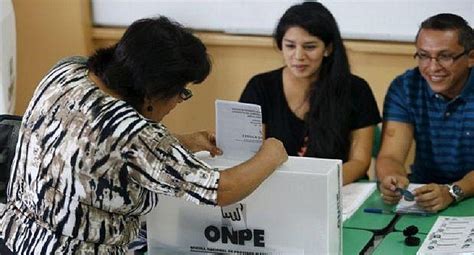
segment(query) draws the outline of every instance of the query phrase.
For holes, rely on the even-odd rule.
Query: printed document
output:
[[[230,101],[216,100],[215,104],[216,110],[216,145],[224,152],[222,157],[230,159],[246,160],[253,156],[259,149],[263,141],[262,126],[262,119],[261,108],[259,105]]]
[[[417,253],[417,255],[421,255],[462,254],[474,254],[474,217],[455,217],[439,216],[424,241]]]

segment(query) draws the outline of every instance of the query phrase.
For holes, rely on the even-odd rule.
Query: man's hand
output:
[[[436,212],[445,208],[449,206],[455,199],[450,195],[448,186],[437,184],[431,183],[418,188],[414,190],[415,200],[419,206],[428,211],[432,212]]]
[[[206,151],[210,152],[211,156],[222,155],[222,151],[218,148],[216,146],[215,134],[213,132],[205,131],[201,131],[182,135],[176,135],[179,141],[188,149],[193,152]]]
[[[390,175],[392,176],[387,176],[384,178],[382,180],[379,187],[380,188],[381,196],[384,202],[388,204],[394,204],[398,203],[402,196],[399,192],[396,191],[397,187],[405,189],[408,185],[409,184],[409,180],[405,176],[397,175]]]

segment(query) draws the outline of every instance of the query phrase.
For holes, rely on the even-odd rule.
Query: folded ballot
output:
[[[216,100],[215,104],[216,114],[216,145],[224,152],[223,157],[228,159],[245,160],[253,156],[259,149],[263,141],[262,126],[262,119],[261,108],[259,105],[230,101],[220,100]]]
[[[238,203],[224,207],[201,206],[172,197],[161,196],[159,204],[147,217],[148,254],[191,254],[195,253],[246,254],[342,254],[342,245],[341,180],[341,161],[311,158],[290,157],[287,162],[274,172],[259,188],[246,198]],[[241,162],[220,157],[209,158],[204,160],[213,167],[228,168]]]

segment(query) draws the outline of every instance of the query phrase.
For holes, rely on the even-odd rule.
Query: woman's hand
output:
[[[258,152],[250,159],[238,165],[222,171],[220,177],[218,191],[218,205],[223,206],[235,203],[243,199],[253,192],[257,187],[283,163],[288,159],[287,153],[281,141],[274,138],[267,138],[263,143]]]
[[[216,155],[222,155],[222,151],[216,146],[215,134],[213,132],[205,131],[200,131],[194,133],[179,135],[175,135],[182,144],[188,149],[193,152],[206,151],[210,152],[211,156],[213,157]]]
[[[275,164],[275,168],[285,162],[288,158],[288,156],[283,144],[281,141],[275,138],[269,138],[265,140],[264,139],[263,143],[258,152],[257,155],[264,158],[270,162],[272,162]]]

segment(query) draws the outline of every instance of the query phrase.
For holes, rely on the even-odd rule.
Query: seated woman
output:
[[[281,68],[254,76],[248,83],[240,98],[241,102],[253,103],[261,105],[264,125],[264,133],[266,137],[274,137],[282,141],[289,155],[338,159],[343,160],[343,183],[347,184],[365,176],[371,160],[374,126],[381,121],[380,115],[373,94],[367,82],[351,73],[346,53],[336,21],[330,12],[322,4],[315,2],[307,2],[290,7],[281,18],[273,34],[274,39],[283,56],[286,65]]]
[[[136,237],[139,227],[139,217],[149,212],[157,205],[159,195],[169,195],[202,205],[226,205],[234,203],[246,197],[287,158],[283,145],[277,139],[267,139],[253,158],[239,165],[221,172],[212,168],[194,156],[193,152],[207,150],[213,155],[222,153],[215,147],[214,136],[208,132],[198,132],[190,135],[174,136],[159,122],[177,105],[193,96],[187,85],[202,82],[210,72],[210,64],[206,49],[202,42],[180,26],[164,17],[135,21],[116,45],[99,51],[90,58],[76,57],[65,59],[54,66],[39,84],[24,116],[9,184],[6,209],[0,213],[0,254],[126,254],[128,243]]]

